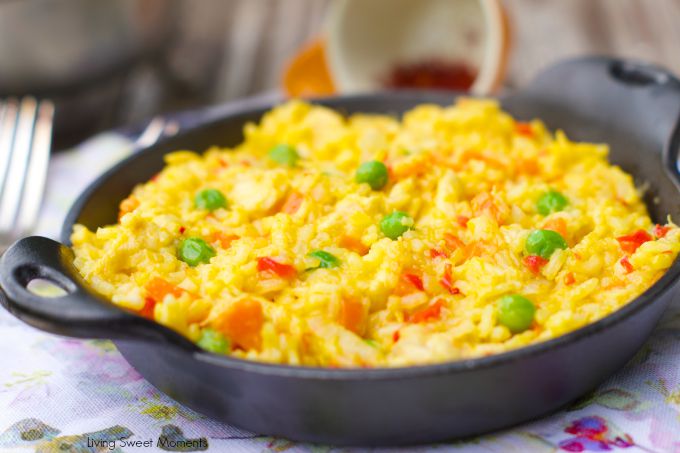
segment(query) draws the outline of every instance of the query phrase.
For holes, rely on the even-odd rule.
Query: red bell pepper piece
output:
[[[297,273],[296,269],[291,265],[279,262],[270,257],[258,257],[257,267],[258,271],[265,272],[270,272],[276,275],[286,279],[292,279],[296,277]]]
[[[631,234],[622,236],[616,238],[620,245],[623,251],[630,254],[634,253],[637,249],[639,247],[645,242],[653,240],[653,237],[646,231],[641,229]]]

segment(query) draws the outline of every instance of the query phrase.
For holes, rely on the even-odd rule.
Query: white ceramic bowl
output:
[[[507,23],[503,9],[498,0],[335,0],[331,5],[326,23],[327,39],[326,48],[328,64],[334,84],[339,92],[348,93],[374,91],[385,87],[385,79],[396,65],[436,61],[462,63],[476,70],[476,77],[470,91],[476,94],[488,94],[496,88],[504,72],[508,43]]]

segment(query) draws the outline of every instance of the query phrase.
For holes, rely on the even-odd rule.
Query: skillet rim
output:
[[[661,297],[677,283],[680,275],[680,254],[668,270],[650,287],[641,294],[610,314],[594,322],[567,333],[548,340],[487,356],[421,365],[393,367],[359,368],[330,368],[267,363],[214,354],[199,350],[190,352],[194,359],[216,366],[261,375],[308,379],[343,380],[398,380],[454,373],[463,373],[500,366],[541,355],[570,344],[582,341],[628,319]],[[183,130],[171,137],[166,137],[151,145],[137,150],[105,171],[87,186],[72,204],[64,220],[60,235],[61,241],[70,248],[71,244],[70,237],[71,231],[84,206],[93,194],[106,180],[125,168],[141,155],[154,152],[155,148],[174,138],[187,133],[193,133],[238,116],[263,113],[279,103],[283,99],[246,99],[228,104],[201,123]],[[514,93],[496,96],[476,96],[466,93],[451,91],[405,90],[322,97],[302,98],[305,102],[324,105],[342,111],[342,106],[337,104],[372,101],[377,102],[385,98],[418,104],[432,102],[440,104],[453,101],[460,96],[494,99],[503,104],[504,100],[512,97]],[[662,162],[667,158],[669,142],[680,142],[680,117],[658,155],[664,168],[665,175],[673,184],[676,194],[680,196],[680,183]],[[145,342],[144,347],[161,347],[181,351],[176,345]],[[113,344],[130,340],[115,339]],[[156,323],[159,328],[168,328]],[[111,302],[117,309],[124,310]]]

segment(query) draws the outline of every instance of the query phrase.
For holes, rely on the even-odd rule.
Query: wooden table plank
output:
[[[540,69],[562,58],[591,54],[613,55],[644,60],[660,64],[680,74],[680,53],[677,49],[680,40],[680,0],[503,0],[511,17],[513,39],[514,43],[506,81],[506,87],[520,86],[527,83]],[[188,0],[182,0],[190,23],[193,16],[201,17],[203,28],[195,19],[186,34],[190,38],[198,34],[205,43],[210,35],[220,41],[223,48],[219,59],[213,101],[221,101],[280,88],[281,73],[287,60],[306,42],[318,34],[322,28],[326,10],[331,0]]]
[[[524,84],[541,68],[560,59],[572,56],[588,54],[603,54],[639,59],[659,64],[680,74],[680,53],[677,49],[680,39],[680,2],[676,0],[573,0],[565,1],[549,0],[505,0],[511,16],[515,41],[507,82],[511,86]]]

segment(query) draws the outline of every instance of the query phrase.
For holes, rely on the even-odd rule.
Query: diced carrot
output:
[[[507,207],[497,202],[491,194],[487,192],[482,192],[475,196],[471,201],[473,211],[477,215],[485,214],[494,219],[499,225],[503,224],[508,213]]]
[[[140,201],[133,195],[131,195],[125,199],[120,203],[119,208],[119,213],[118,218],[119,220],[126,214],[133,211],[140,205]]]
[[[534,274],[539,274],[541,269],[544,265],[548,263],[548,260],[536,255],[528,255],[523,260],[524,265]]]
[[[625,281],[617,278],[615,278],[607,285],[602,288],[602,290],[608,290],[616,288],[622,288],[626,286],[627,284]],[[630,272],[625,272],[628,273]]]
[[[362,256],[367,254],[370,249],[369,247],[365,245],[362,241],[354,237],[346,235],[343,235],[340,239],[339,245],[344,248],[351,250]]]
[[[300,193],[296,191],[292,191],[288,196],[285,201],[281,208],[281,212],[291,215],[295,214],[298,210],[304,200],[304,196]]]
[[[440,152],[431,152],[431,157],[433,162],[437,165],[442,166],[453,169],[453,170],[458,171],[462,168],[462,164],[453,162],[450,157],[453,151],[450,150],[444,150]]]
[[[355,333],[360,334],[363,329],[364,320],[365,316],[364,311],[364,306],[360,300],[352,297],[347,297],[342,300],[339,323],[349,330]]]
[[[455,251],[456,249],[460,249],[464,250],[466,245],[465,243],[456,236],[450,233],[444,233],[444,240],[446,245],[451,251]]]
[[[229,167],[229,163],[223,158],[221,156],[218,160],[219,165],[223,168],[225,168]]]
[[[401,276],[398,281],[392,293],[393,295],[398,296],[405,296],[411,294],[415,292],[413,286]]]
[[[634,267],[632,265],[629,261],[628,256],[624,256],[620,261],[622,265],[626,271],[626,273],[630,273],[634,271]]]
[[[427,169],[427,161],[423,160],[413,160],[413,161],[403,164],[399,166],[395,169],[394,168],[392,172],[395,178],[399,179],[408,177],[413,176],[424,173]]]
[[[531,175],[535,175],[539,173],[540,169],[539,164],[537,160],[532,158],[526,159],[519,159],[516,164],[517,165],[517,169],[519,173],[523,173]]]
[[[664,238],[668,232],[671,228],[667,226],[662,226],[658,224],[656,224],[653,230],[654,236],[656,236],[656,238]]]
[[[499,159],[491,153],[487,152],[482,152],[475,150],[470,149],[465,151],[461,157],[463,161],[468,162],[466,161],[475,160],[481,161],[490,166],[500,169],[506,168],[506,163]]]
[[[575,284],[575,278],[573,273],[571,272],[569,272],[565,275],[564,280],[564,284],[568,286],[573,284],[574,282]]]
[[[466,228],[467,226],[467,224],[470,219],[469,217],[465,216],[457,216],[456,219],[456,221],[461,227]]]
[[[635,252],[644,242],[650,241],[653,239],[651,235],[644,230],[640,229],[633,233],[628,235],[621,236],[616,238],[620,245],[622,250],[627,253],[631,254]]]
[[[460,290],[456,287],[454,285],[452,278],[452,266],[448,262],[445,266],[445,271],[442,278],[439,283],[450,293],[454,295],[459,294]]]
[[[485,246],[483,242],[479,241],[475,241],[467,245],[465,249],[465,256],[468,258],[476,256],[481,256],[485,250]]]
[[[177,298],[182,296],[185,291],[175,285],[174,285],[159,277],[155,277],[148,282],[145,288],[147,295],[157,303],[161,303],[168,294],[169,294]]]
[[[213,242],[218,242],[222,248],[227,249],[230,247],[232,242],[241,238],[237,235],[224,233],[219,231],[212,234],[211,238]]]
[[[550,230],[554,231],[560,234],[563,238],[567,238],[567,226],[566,221],[562,218],[554,218],[544,223],[543,229]]]
[[[530,123],[521,122],[517,122],[515,125],[515,130],[518,134],[531,138],[535,137],[534,136],[534,134],[532,126]]]
[[[434,303],[413,313],[408,319],[408,322],[413,323],[420,323],[427,322],[439,319],[441,313],[441,309],[444,305],[443,300],[437,299]]]
[[[481,205],[481,209],[484,213],[484,211],[488,212],[491,217],[495,219],[500,225],[501,221],[501,215],[497,205],[491,200],[487,200]]]
[[[479,242],[475,242],[468,244],[466,244],[460,239],[456,236],[450,233],[444,233],[444,240],[447,247],[450,252],[460,249],[462,252],[464,257],[467,258],[475,256],[480,256],[484,250],[483,244]]]
[[[184,226],[180,226],[179,231],[180,234],[184,234],[185,230],[186,232],[186,227]]]
[[[270,257],[258,257],[257,267],[258,271],[272,273],[280,277],[287,279],[294,279],[297,275],[297,271],[292,265],[279,262]]]
[[[262,340],[261,335],[261,330],[265,320],[262,306],[260,302],[254,299],[246,298],[233,303],[216,321],[214,327],[225,335],[238,346],[244,349],[260,349]]]
[[[393,179],[395,178],[393,165],[392,162],[388,161],[389,160],[384,160],[383,162],[387,169],[388,175],[388,181]]]

